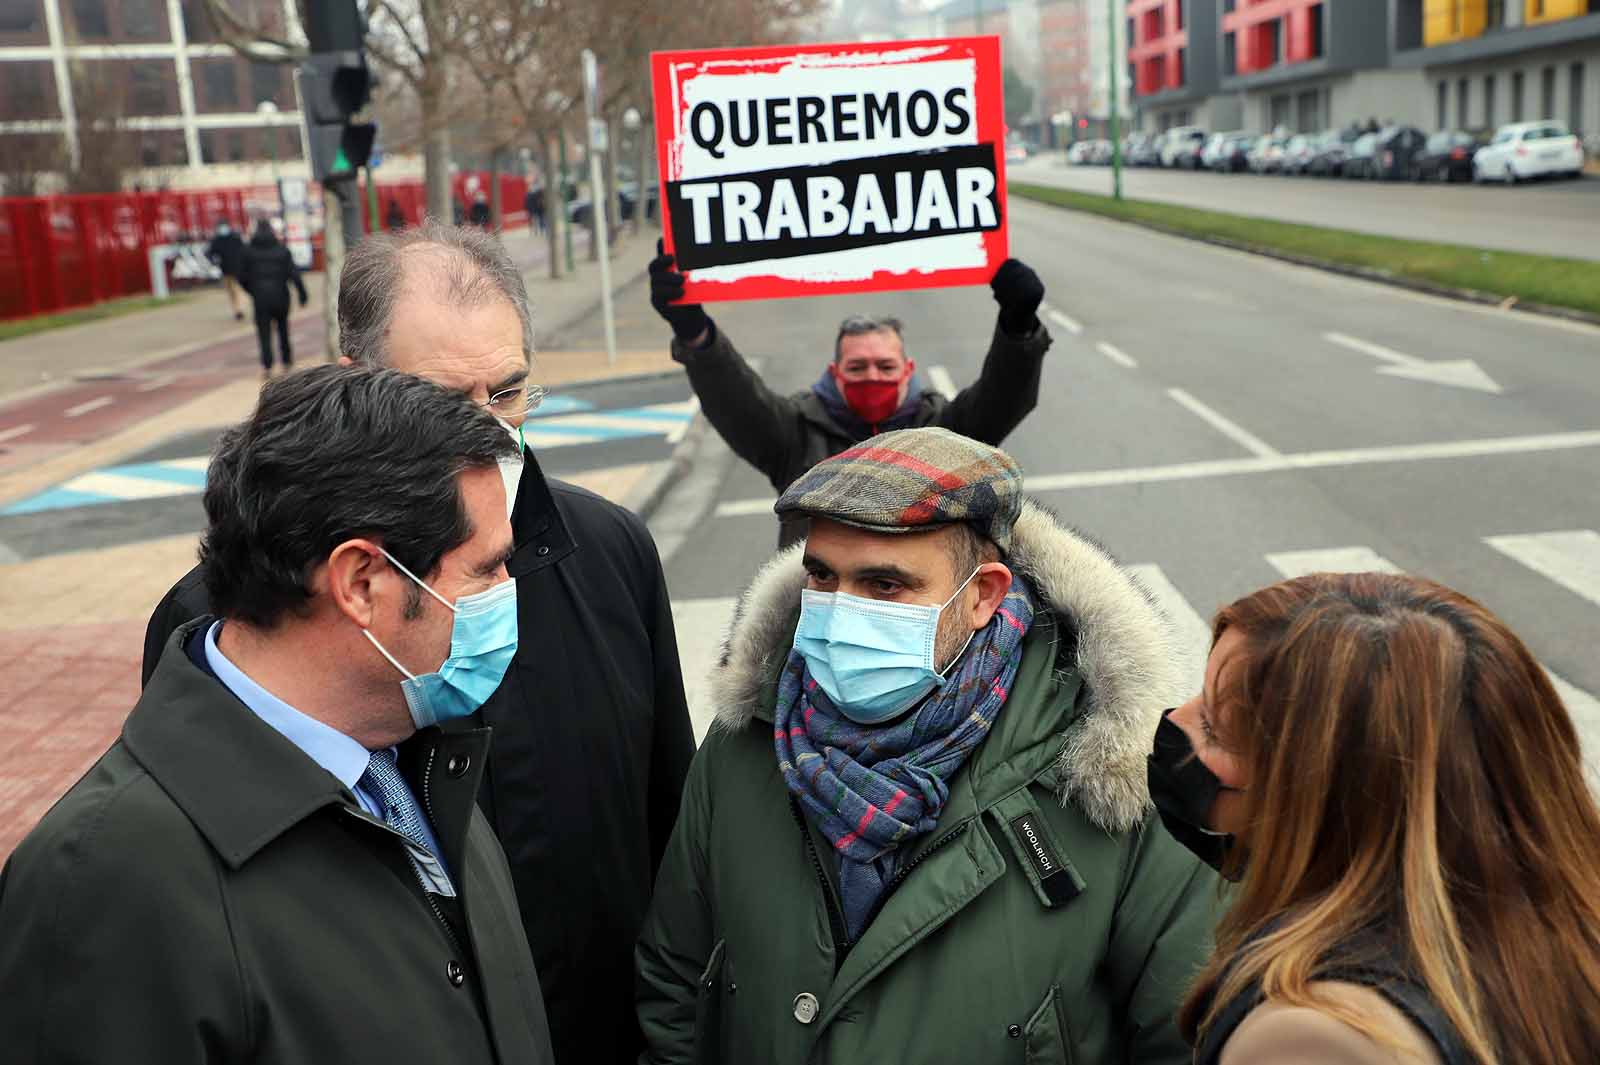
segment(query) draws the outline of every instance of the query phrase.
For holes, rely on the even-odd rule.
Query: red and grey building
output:
[[[1491,128],[1501,122],[1552,118],[1589,134],[1600,128],[1600,0],[1128,0],[1128,64],[1137,121],[1147,131],[1194,123],[1212,129],[1313,131],[1369,121],[1410,123],[1424,128]]]

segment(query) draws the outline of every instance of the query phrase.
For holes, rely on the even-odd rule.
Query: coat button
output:
[[[1008,1027],[1007,1032],[1008,1037],[1013,1039],[1020,1038],[1022,1031],[1020,1025],[1013,1024]]]
[[[455,987],[461,987],[465,980],[465,973],[463,968],[457,960],[452,959],[447,962],[446,969],[447,978],[451,985]]]
[[[810,1024],[815,1020],[820,1011],[818,999],[811,993],[807,992],[799,994],[794,1000],[793,1007],[793,1015],[800,1024]]]
[[[549,556],[551,548],[547,545],[543,545],[538,548],[537,553],[539,557]]]
[[[471,765],[471,758],[469,754],[462,753],[453,755],[449,758],[446,768],[448,773],[451,777],[459,778],[465,776]]]

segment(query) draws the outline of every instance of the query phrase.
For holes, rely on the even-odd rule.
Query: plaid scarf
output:
[[[886,725],[862,726],[839,713],[808,673],[803,656],[791,651],[779,684],[775,714],[775,742],[779,766],[787,786],[818,830],[832,843],[839,861],[841,896],[850,940],[854,943],[869,922],[893,876],[897,857],[906,844],[933,830],[949,795],[947,782],[986,736],[1007,698],[1020,663],[1022,641],[1034,618],[1033,600],[1025,582],[1015,575],[1005,598],[989,624],[974,635],[956,670],[914,712]]]

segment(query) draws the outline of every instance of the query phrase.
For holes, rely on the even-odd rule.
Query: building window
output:
[[[175,68],[172,60],[136,60],[126,62],[128,115],[150,116],[172,114],[178,111]]]
[[[1287,94],[1278,94],[1271,97],[1268,130],[1276,130],[1281,127],[1287,128],[1291,118],[1291,97]]]
[[[1448,86],[1446,82],[1441,80],[1437,85],[1436,114],[1436,127],[1441,130],[1448,128]]]
[[[1223,0],[1223,13],[1232,13],[1235,9],[1236,0]]]
[[[1315,90],[1300,93],[1297,99],[1297,131],[1303,133],[1315,132],[1322,127],[1321,108],[1321,92]]]
[[[252,96],[247,109],[254,110],[256,105],[264,101],[271,101],[286,111],[294,107],[287,69],[282,65],[266,63],[253,63],[250,67]]]
[[[219,58],[193,59],[190,65],[196,91],[196,108],[201,113],[235,112],[243,108],[239,86],[239,60]]]
[[[1226,32],[1223,38],[1223,74],[1228,75],[1237,75],[1237,60],[1236,37],[1234,32]]]
[[[187,152],[183,132],[176,130],[142,131],[138,137],[140,164],[146,168],[179,166],[187,163]]]
[[[1188,0],[1179,0],[1176,10],[1176,24],[1175,29],[1180,31],[1186,28],[1188,24],[1187,10],[1188,8]]]
[[[1491,30],[1503,28],[1505,24],[1505,0],[1487,0],[1486,11],[1486,28]],[[1452,10],[1458,29],[1460,17],[1458,4],[1452,4]]]
[[[43,16],[42,0],[0,0],[0,41],[11,44],[46,43],[49,38]]]
[[[1523,120],[1523,103],[1524,75],[1522,71],[1516,71],[1512,73],[1511,82],[1510,121],[1519,122]]]
[[[1178,48],[1176,55],[1176,63],[1174,88],[1180,88],[1186,84],[1186,48]]]
[[[1484,116],[1484,125],[1491,129],[1496,126],[1496,115],[1495,100],[1496,78],[1491,74],[1485,77],[1484,82],[1485,97]]]
[[[48,60],[34,61],[12,61],[0,62],[0,121],[32,121],[59,118],[59,109],[52,65]]]
[[[1469,81],[1465,78],[1460,78],[1457,83],[1457,126],[1464,130],[1471,128],[1469,117]]]
[[[1541,72],[1541,99],[1540,118],[1552,121],[1556,116],[1556,71],[1554,66],[1546,66]]]
[[[1311,43],[1310,58],[1321,58],[1325,53],[1324,25],[1325,21],[1325,3],[1317,3],[1309,8]]]
[[[163,41],[169,39],[165,0],[70,0],[63,5],[69,37],[85,43],[117,43]]]
[[[1534,19],[1538,19],[1543,18],[1545,11],[1545,6],[1543,0],[1532,0],[1532,14]]]

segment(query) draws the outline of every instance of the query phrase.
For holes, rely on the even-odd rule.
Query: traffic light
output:
[[[365,23],[354,0],[319,0],[308,5],[305,26],[312,53],[297,71],[314,179],[326,185],[355,179],[357,169],[367,163],[376,134],[375,124],[350,122],[350,117],[366,106],[371,94],[372,80],[363,51]]]

